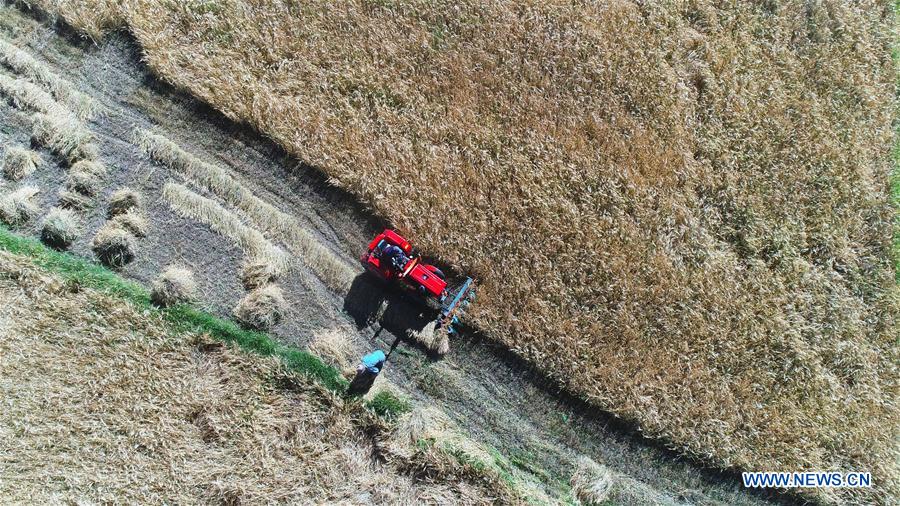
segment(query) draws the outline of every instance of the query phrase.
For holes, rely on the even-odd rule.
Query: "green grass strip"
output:
[[[402,398],[387,390],[383,390],[374,395],[367,405],[378,415],[388,420],[395,420],[403,414],[411,411],[412,407],[410,402],[406,399]]]
[[[69,254],[58,252],[47,247],[35,240],[17,235],[0,223],[0,249],[19,255],[29,257],[37,266],[59,274],[67,281],[73,281],[82,286],[102,291],[128,300],[140,306],[150,306],[150,299],[149,294],[144,288],[137,284],[123,279],[111,271],[99,265],[82,260]]]
[[[207,333],[217,340],[236,343],[243,348],[261,355],[279,357],[290,370],[314,379],[327,388],[338,393],[343,393],[348,385],[338,370],[322,362],[317,356],[296,348],[280,344],[268,334],[243,329],[231,321],[223,319],[189,305],[182,305],[167,309],[158,309],[151,305],[149,291],[138,283],[124,279],[117,274],[102,266],[70,254],[53,250],[36,240],[18,235],[0,224],[0,249],[29,258],[38,266],[58,274],[66,281],[122,298],[140,307],[160,311],[168,323],[177,331]]]

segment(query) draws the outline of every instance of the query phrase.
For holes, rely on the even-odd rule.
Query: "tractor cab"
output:
[[[421,257],[414,253],[409,242],[394,230],[386,229],[371,241],[366,251],[361,258],[361,262],[367,270],[385,281],[394,282],[406,289],[418,294],[422,297],[442,303],[447,298],[447,284],[443,272],[435,266],[422,262]]]

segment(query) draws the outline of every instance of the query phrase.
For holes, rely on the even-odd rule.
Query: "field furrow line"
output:
[[[254,226],[281,241],[330,288],[339,293],[346,293],[358,271],[342,260],[333,252],[319,242],[311,232],[297,222],[296,218],[279,210],[260,198],[234,178],[223,168],[206,162],[189,153],[163,135],[139,129],[134,134],[135,142],[144,154],[154,161],[178,173],[188,180],[202,187],[245,214]]]
[[[167,183],[163,189],[163,196],[173,210],[181,216],[199,221],[205,224],[217,233],[233,241],[250,256],[268,261],[277,271],[282,272],[288,270],[291,262],[289,257],[283,250],[266,239],[260,231],[243,223],[239,217],[216,202],[192,191],[183,185],[175,183]]]
[[[34,58],[28,53],[9,41],[0,38],[0,63],[10,69],[40,86],[50,93],[59,101],[64,103],[81,119],[91,119],[97,112],[92,99],[88,96],[75,89],[71,83],[60,77],[45,65]]]

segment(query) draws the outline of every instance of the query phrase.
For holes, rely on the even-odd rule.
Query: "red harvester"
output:
[[[386,229],[371,241],[361,259],[363,266],[370,272],[384,281],[394,284],[409,292],[416,294],[432,305],[440,307],[440,315],[437,319],[437,328],[445,328],[449,334],[454,332],[452,325],[457,322],[462,310],[475,299],[475,287],[472,278],[467,278],[457,290],[449,290],[445,274],[436,266],[423,262],[420,256],[414,252],[411,244],[394,230]]]

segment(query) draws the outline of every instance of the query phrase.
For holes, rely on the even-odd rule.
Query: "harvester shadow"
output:
[[[343,309],[353,320],[357,330],[362,330],[376,325],[388,333],[418,348],[431,358],[436,358],[432,351],[412,337],[436,318],[437,312],[409,299],[403,294],[367,273],[362,273],[354,279],[348,292],[344,299]]]
[[[382,310],[382,306],[387,303],[384,286],[363,272],[354,278],[343,302],[343,309],[353,320],[357,330],[361,330],[372,325],[378,318],[378,313]]]

